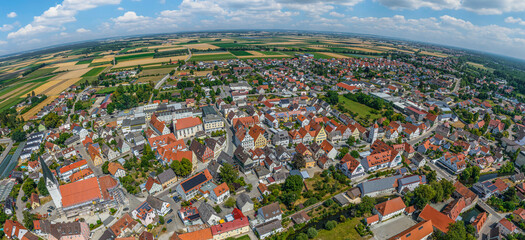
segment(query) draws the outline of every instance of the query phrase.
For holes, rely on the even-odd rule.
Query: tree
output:
[[[47,189],[45,181],[43,177],[41,177],[37,185],[38,190],[41,196],[48,196],[49,194],[48,190]]]
[[[331,90],[327,92],[325,96],[326,98],[326,102],[332,105],[336,105],[339,101],[339,96],[337,92]]]
[[[159,222],[161,225],[165,223],[165,220],[163,216],[159,216]]]
[[[181,161],[181,167],[180,172],[181,176],[187,176],[191,174],[193,168],[192,163],[191,161],[185,158],[184,157]]]
[[[104,174],[109,174],[108,165],[109,165],[109,161],[106,161],[106,163],[105,161],[101,167]]]
[[[283,191],[288,192],[294,192],[298,193],[302,191],[304,185],[302,177],[298,175],[291,175],[287,177],[283,185]]]
[[[360,156],[358,151],[354,150],[353,149],[350,153],[352,157],[357,158],[361,157]]]
[[[307,230],[307,232],[308,238],[312,239],[316,237],[318,234],[317,230],[315,228],[311,227]]]
[[[24,183],[22,187],[22,191],[23,190],[25,195],[28,196],[29,196],[35,191],[36,187],[36,185],[33,179],[29,178],[27,178],[27,179]]]
[[[228,163],[224,163],[220,170],[219,176],[222,182],[226,182],[228,184],[232,184],[238,177],[238,171],[235,169],[234,169],[232,165]]]
[[[376,203],[376,201],[375,199],[368,196],[364,196],[361,201],[361,203],[357,206],[357,210],[362,214],[369,213],[371,213]]]
[[[26,133],[22,131],[18,130],[14,130],[16,131],[13,131],[11,138],[12,140],[17,142],[21,142],[26,140]]]
[[[108,114],[113,114],[113,113],[115,109],[115,104],[113,103],[109,103],[107,106],[106,110]]]
[[[296,169],[300,169],[306,167],[306,161],[303,155],[301,154],[295,154],[294,159],[292,163],[293,167]]]
[[[414,195],[414,197],[413,201],[415,206],[419,209],[423,209],[426,205],[427,204],[434,198],[435,192],[433,188],[431,186],[427,185],[420,185],[413,191]]]
[[[449,229],[447,233],[445,234],[439,234],[437,238],[435,239],[440,240],[472,240],[476,239],[475,237],[467,233],[464,222],[462,221],[457,221],[459,222],[452,223],[449,225]]]
[[[304,233],[299,233],[295,238],[295,240],[308,240],[308,235]]]
[[[326,230],[330,230],[334,229],[337,225],[337,222],[334,220],[330,220],[332,221],[327,221],[325,224],[325,228]]]
[[[28,211],[23,211],[23,225],[28,229],[31,231],[34,229],[33,221],[36,220],[36,215],[31,213]]]
[[[237,201],[233,198],[231,197],[227,199],[225,203],[225,206],[229,208],[231,208],[235,206],[236,202]]]

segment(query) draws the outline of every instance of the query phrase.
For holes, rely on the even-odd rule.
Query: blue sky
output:
[[[17,0],[15,1],[3,1],[0,10],[0,55],[75,41],[151,33],[165,33],[181,31],[189,31],[241,29],[272,29],[317,30],[373,34],[448,45],[472,49],[525,59],[525,0],[519,0],[54,0]]]

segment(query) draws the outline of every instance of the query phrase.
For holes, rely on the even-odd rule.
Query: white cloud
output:
[[[91,30],[83,28],[80,28],[75,31],[78,33],[86,33],[91,32]]]
[[[120,0],[64,0],[61,4],[51,7],[45,11],[42,15],[34,17],[33,22],[21,28],[15,32],[8,33],[8,38],[12,39],[13,38],[25,37],[34,35],[45,32],[56,31],[63,28],[62,26],[66,23],[75,22],[76,20],[75,16],[79,11],[83,11],[95,8],[100,6],[112,4],[120,4]]]
[[[8,19],[9,18],[13,18],[17,17],[17,13],[15,12],[11,12],[7,14]]]
[[[9,24],[4,24],[0,26],[0,31],[2,32],[9,31],[13,29],[13,25]]]
[[[452,9],[457,10],[461,9],[486,15],[493,14],[501,14],[507,12],[520,12],[525,11],[525,1],[521,0],[373,0],[393,9],[409,9],[430,8],[434,10]]]
[[[7,44],[7,41],[0,40],[0,45],[4,45]]]
[[[137,15],[134,11],[128,11],[122,16],[112,19],[114,22],[119,23],[127,23],[141,21],[149,19],[148,17],[141,16]]]
[[[345,16],[344,14],[336,12],[330,12],[329,15],[335,17],[341,18]]]
[[[518,23],[516,24],[524,25],[525,27],[525,21],[520,18],[508,17],[505,19],[506,24],[507,23]]]
[[[118,7],[117,10],[122,11],[124,11],[124,8],[122,7]]]

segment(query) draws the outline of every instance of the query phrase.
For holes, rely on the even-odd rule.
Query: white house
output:
[[[230,191],[228,186],[226,183],[222,183],[216,187],[211,192],[209,196],[211,200],[212,200],[216,203],[214,204],[219,204],[226,200],[230,195]]]
[[[373,210],[373,212],[379,216],[380,221],[384,221],[389,219],[395,216],[403,213],[406,207],[406,206],[401,197],[396,197],[398,198],[391,199],[376,205],[375,206]]]

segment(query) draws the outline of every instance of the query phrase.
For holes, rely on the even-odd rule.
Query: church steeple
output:
[[[62,198],[59,187],[59,183],[45,162],[41,157],[40,159],[40,163],[42,168],[45,184],[46,182],[46,187],[53,200],[55,207],[60,208],[62,207]]]

